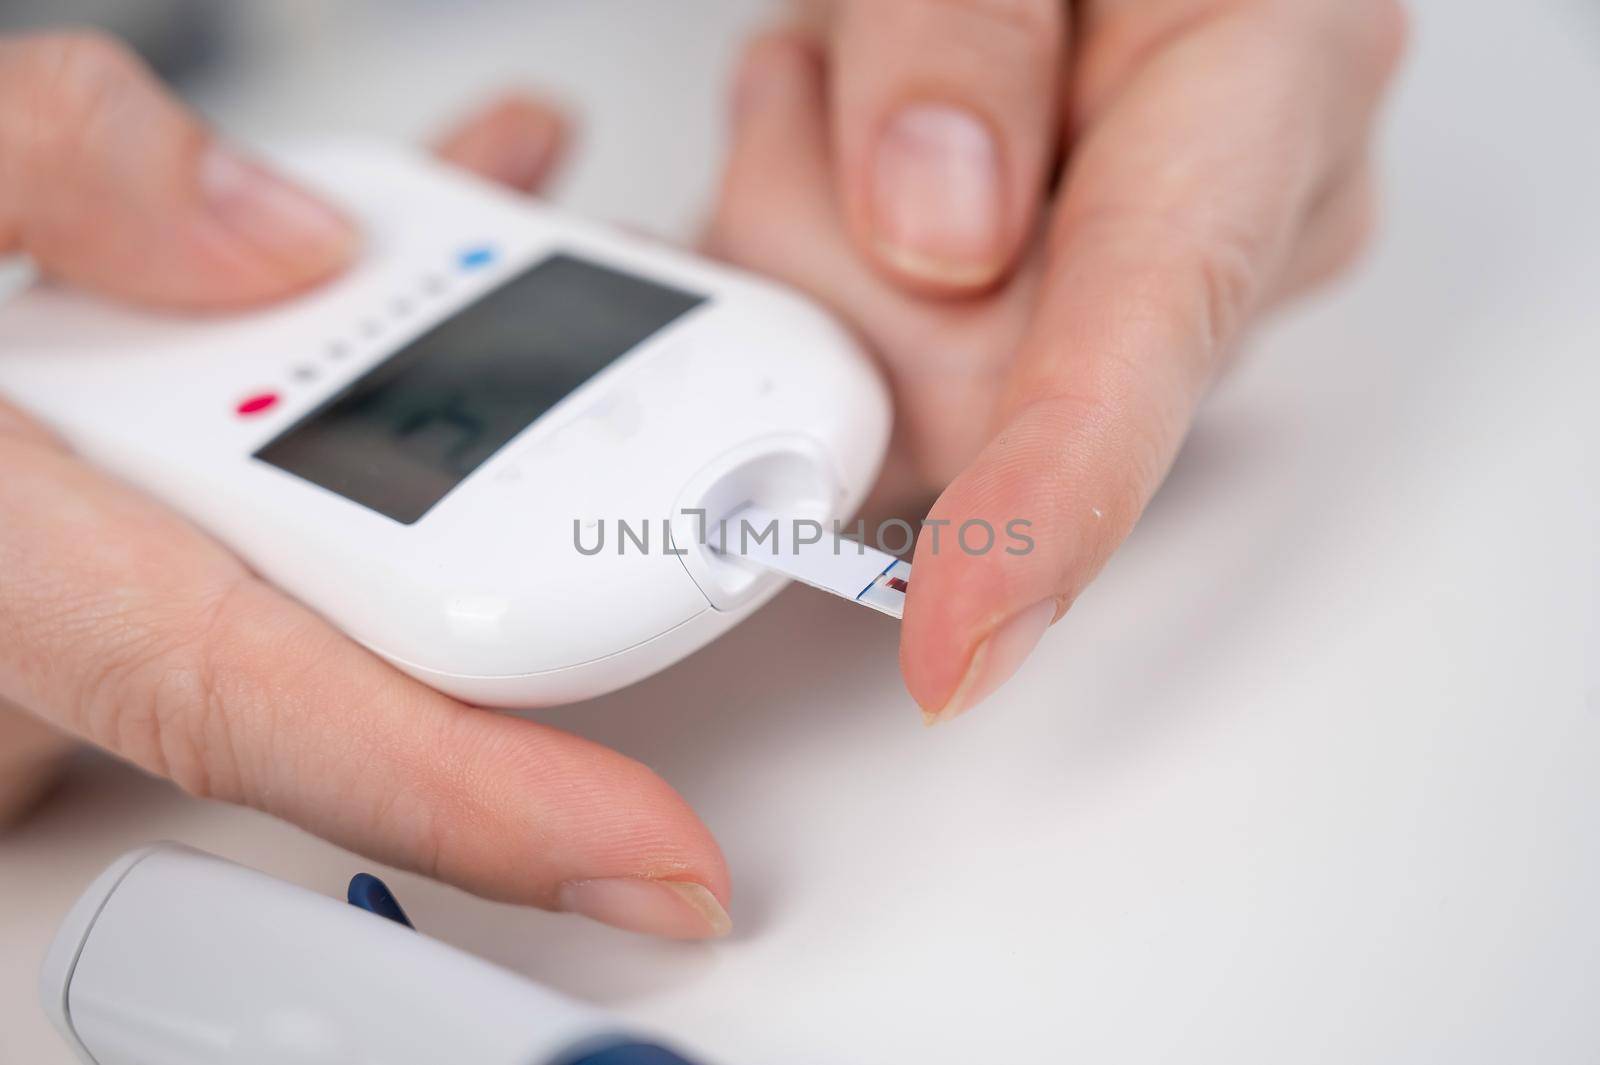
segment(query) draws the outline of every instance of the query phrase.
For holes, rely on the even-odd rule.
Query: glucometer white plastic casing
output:
[[[792,293],[745,274],[535,205],[407,151],[342,145],[301,148],[279,163],[353,216],[364,230],[365,252],[345,275],[287,303],[239,315],[199,318],[137,311],[43,283],[0,306],[0,392],[50,425],[87,458],[170,504],[226,543],[256,570],[406,672],[449,694],[486,706],[529,707],[578,700],[621,687],[667,666],[724,632],[776,592],[783,580],[718,556],[699,542],[697,510],[713,518],[752,501],[776,513],[826,521],[851,516],[877,475],[890,433],[886,388],[849,334],[827,315]],[[414,340],[550,256],[567,256],[702,297],[703,301],[622,355],[517,433],[419,518],[404,523],[253,456]],[[618,521],[650,526],[648,550],[619,545]],[[678,554],[666,551],[661,526],[671,520]]]

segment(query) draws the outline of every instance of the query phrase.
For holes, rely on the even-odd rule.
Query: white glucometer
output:
[[[42,419],[88,458],[174,506],[234,549],[258,571],[413,677],[477,704],[523,708],[576,700],[624,686],[672,663],[724,632],[776,592],[784,580],[708,547],[704,526],[744,506],[830,525],[857,509],[880,468],[890,432],[887,390],[848,332],[815,307],[769,282],[559,213],[402,150],[337,145],[288,152],[279,164],[355,216],[365,231],[366,253],[342,278],[279,306],[226,317],[187,317],[125,309],[44,283],[0,306],[0,392]]]

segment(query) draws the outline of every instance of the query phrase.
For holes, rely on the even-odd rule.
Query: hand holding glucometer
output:
[[[477,710],[405,675],[255,571],[189,519],[86,458],[16,402],[9,377],[0,409],[0,695],[65,733],[96,743],[198,794],[256,806],[354,849],[446,879],[485,896],[580,913],[629,929],[679,937],[707,937],[727,930],[728,872],[714,839],[674,790],[641,763],[534,721]],[[385,248],[363,233],[361,211],[382,212],[393,190],[376,177],[349,204],[333,202],[272,164],[242,157],[183,110],[132,57],[100,38],[31,38],[0,42],[0,247],[28,249],[52,281],[43,298],[96,298],[98,329],[64,359],[115,349],[175,326],[250,332],[251,317],[285,314],[325,297],[326,284],[370,284],[375,300],[328,319],[322,347],[270,353],[273,373],[248,371],[209,413],[225,436],[192,440],[195,463],[217,462],[229,433],[261,433],[256,449],[311,409],[296,371],[304,361],[324,376],[360,373],[327,346],[340,339],[363,344],[368,314],[399,330],[397,300],[462,307],[492,290],[491,273],[536,267],[504,257],[474,270],[458,256],[500,234],[459,234],[413,272],[379,281]],[[446,140],[444,156],[519,187],[537,179],[560,137],[554,113],[529,101],[494,107]],[[167,389],[115,397],[129,382],[86,384],[113,425],[128,420],[175,430],[200,381],[169,378]],[[223,344],[185,356],[202,376],[236,372],[237,352]],[[237,464],[339,502],[337,493],[239,451]],[[351,572],[395,564],[359,552],[340,561]],[[426,534],[350,499],[350,513]],[[277,404],[251,416],[248,401],[271,389]],[[509,202],[473,188],[499,212]],[[3,304],[0,327],[12,328],[12,304]],[[568,529],[563,561],[578,562]],[[216,482],[211,490],[228,497],[240,487]],[[454,183],[423,166],[429,182]]]
[[[26,250],[48,281],[1,310],[0,453],[0,697],[201,793],[260,806],[331,839],[495,897],[573,911],[628,928],[694,938],[727,930],[728,873],[714,840],[673,790],[641,764],[556,730],[468,705],[530,706],[598,693],[660,669],[725,631],[791,576],[904,618],[901,661],[911,692],[931,720],[955,717],[1003,684],[1130,530],[1177,451],[1197,404],[1256,315],[1346,266],[1367,229],[1366,145],[1403,33],[1393,3],[1306,2],[1185,7],[1141,6],[1075,27],[1069,68],[1065,5],[1046,4],[1022,57],[1012,21],[880,25],[881,5],[835,4],[834,52],[790,34],[757,43],[738,82],[734,143],[709,242],[723,259],[784,281],[844,315],[848,327],[772,282],[521,203],[431,162],[390,150],[306,146],[262,165],[223,146],[116,47],[90,37],[0,41],[0,250]],[[517,188],[536,184],[560,137],[547,110],[513,103],[451,138],[447,156]],[[857,509],[883,462],[897,502],[940,495],[916,539],[914,583],[895,558],[842,553],[830,525]],[[778,571],[721,525],[740,516],[777,520],[789,551]],[[879,63],[863,47],[923,36]],[[949,64],[949,45],[997,62]]]
[[[352,266],[311,293],[249,314],[209,319],[114,307],[81,291],[41,285],[13,300],[0,317],[0,388],[98,465],[174,507],[236,552],[253,570],[405,673],[472,704],[526,709],[594,697],[656,672],[726,631],[777,591],[781,583],[714,549],[709,534],[741,507],[758,502],[785,522],[844,523],[872,486],[889,438],[889,402],[873,366],[843,328],[803,300],[758,279],[534,205],[412,152],[341,144],[285,151],[280,165],[359,221],[366,246]],[[866,555],[863,588],[892,561]]]

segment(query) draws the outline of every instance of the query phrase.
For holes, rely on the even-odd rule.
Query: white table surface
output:
[[[1595,399],[1600,380],[1600,11],[1588,0],[1521,4],[1436,0],[1417,4],[1416,48],[1385,139],[1390,221],[1377,254],[1351,284],[1262,331],[1248,360],[1211,403],[1169,482],[1124,550],[993,705],[951,726],[925,731],[896,676],[892,623],[797,589],[710,649],[632,690],[550,716],[654,765],[695,804],[722,841],[734,870],[736,936],[711,946],[658,944],[566,918],[486,903],[404,874],[390,882],[427,932],[590,1000],[722,1063],[1211,1062],[1592,1062],[1600,1059],[1600,697],[1597,693]],[[703,205],[722,132],[721,88],[739,36],[763,7],[585,0],[324,6],[304,0],[257,14],[287,60],[257,59],[205,98],[219,120],[250,133],[304,126],[413,135],[499,79],[558,86],[594,123],[560,198],[587,211],[686,235]],[[0,1061],[52,1065],[70,1060],[34,1003],[34,971],[55,922],[90,876],[120,851],[152,838],[178,838],[332,894],[365,862],[255,813],[195,801],[107,760],[87,758],[38,817],[0,843]]]

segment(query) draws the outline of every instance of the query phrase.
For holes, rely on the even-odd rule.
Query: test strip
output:
[[[910,564],[866,544],[835,535],[831,524],[781,516],[755,504],[746,504],[706,530],[709,545],[720,553],[737,557],[819,589],[859,603],[899,620],[912,573]]]

